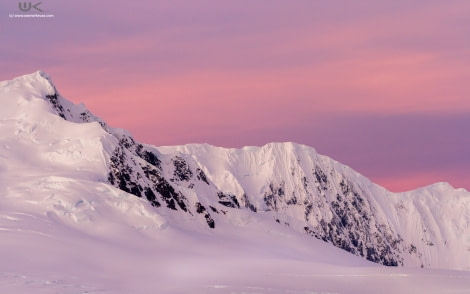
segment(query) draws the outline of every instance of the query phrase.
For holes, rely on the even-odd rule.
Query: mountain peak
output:
[[[42,70],[38,70],[38,71],[28,74],[17,77],[10,80],[4,81],[0,83],[1,88],[7,87],[9,91],[14,89],[23,91],[31,90],[35,92],[40,93],[41,96],[50,95],[57,93],[56,88],[52,81],[51,76]]]

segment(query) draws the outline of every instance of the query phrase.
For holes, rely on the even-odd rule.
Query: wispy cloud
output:
[[[143,141],[156,144],[178,144],[196,141],[228,146],[262,144],[272,141],[296,141],[307,144],[375,178],[398,183],[406,173],[408,179],[435,174],[435,166],[455,178],[463,178],[463,168],[470,169],[470,164],[461,146],[469,122],[462,113],[470,113],[470,64],[469,51],[470,5],[468,1],[297,1],[290,3],[282,1],[162,1],[112,2],[51,0],[43,5],[57,16],[51,21],[11,21],[8,17],[0,18],[2,45],[0,49],[1,80],[41,69],[48,71],[64,96],[76,102],[82,102],[113,125],[130,129]],[[13,4],[3,1],[0,5],[2,12],[11,9]],[[435,150],[427,158],[422,150]],[[431,140],[444,134],[446,139]]]

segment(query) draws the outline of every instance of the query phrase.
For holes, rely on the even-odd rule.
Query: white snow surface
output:
[[[311,147],[290,143],[272,143],[261,147],[245,147],[241,149],[226,149],[208,145],[192,144],[181,146],[158,147],[158,150],[164,154],[182,153],[192,157],[220,189],[234,194],[263,195],[268,189],[267,184],[259,185],[263,183],[282,182],[279,179],[294,178],[283,186],[286,195],[296,193],[302,197],[302,193],[299,189],[300,183],[296,183],[295,177],[290,176],[300,172],[304,176],[318,164],[325,170],[332,171],[331,175],[339,180],[343,177],[350,179],[358,189],[373,196],[369,199],[375,219],[389,226],[416,249],[416,254],[410,245],[404,248],[409,253],[403,252],[403,265],[470,270],[470,193],[464,189],[455,189],[447,183],[438,183],[412,191],[401,193],[392,193],[377,185],[351,169],[325,156],[319,155]],[[276,213],[276,218],[287,222],[292,226],[299,217],[298,207],[286,206],[280,208]],[[255,197],[250,201],[260,207],[264,206],[262,197]],[[330,195],[326,194],[327,202],[335,201],[336,191]],[[320,211],[316,214],[329,214],[326,210]],[[324,215],[316,219],[326,218]]]
[[[0,264],[0,293],[440,293],[470,293],[470,193],[463,189],[455,189],[445,182],[403,193],[391,193],[347,167],[327,157],[317,154],[313,148],[293,143],[273,143],[265,146],[225,149],[204,144],[166,147],[143,146],[159,155],[164,175],[169,178],[174,175],[172,168],[175,156],[184,159],[192,170],[199,168],[207,177],[207,183],[194,180],[170,180],[171,185],[186,196],[190,214],[167,208],[158,194],[162,207],[154,207],[144,197],[140,198],[116,188],[108,182],[111,153],[119,147],[119,138],[131,135],[123,130],[111,128],[81,105],[75,105],[59,95],[57,99],[63,108],[53,106],[45,95],[59,94],[45,72],[38,72],[0,83]],[[397,267],[388,267],[373,263],[305,233],[304,227],[308,226],[316,233],[321,220],[332,220],[335,214],[326,208],[341,194],[339,183],[346,180],[352,183],[349,187],[365,200],[372,234],[379,230],[371,224],[383,224],[382,228],[404,239],[396,249],[404,264]],[[236,196],[241,205],[240,209],[227,207],[217,202],[216,191]],[[193,207],[198,202],[203,203],[215,221],[215,229],[210,228]],[[329,180],[316,182],[312,171],[319,167]],[[273,189],[280,192],[273,207],[265,199]],[[305,204],[309,201],[315,203],[305,220]],[[133,158],[134,169],[139,170],[140,158]],[[257,212],[246,208],[248,200]],[[310,184],[317,195],[307,189]],[[218,213],[208,210],[211,205]],[[352,208],[352,214],[360,213]]]

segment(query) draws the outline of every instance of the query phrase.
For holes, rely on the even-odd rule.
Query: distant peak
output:
[[[432,184],[427,187],[435,188],[441,190],[453,190],[455,189],[450,183],[446,182],[439,182]]]
[[[450,184],[451,183],[445,182],[437,182],[435,183],[412,190],[413,191],[427,190],[444,192],[445,191],[452,191],[457,189]]]

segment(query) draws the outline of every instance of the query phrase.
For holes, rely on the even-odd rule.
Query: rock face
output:
[[[387,220],[381,209],[373,199],[374,195],[362,186],[372,184],[348,168],[315,153],[314,149],[292,143],[275,143],[260,147],[247,147],[240,150],[219,148],[206,145],[191,145],[175,147],[163,147],[158,149],[166,156],[171,155],[180,158],[184,156],[193,162],[189,165],[206,172],[209,183],[215,187],[212,202],[234,209],[248,209],[255,213],[270,214],[274,221],[317,238],[372,261],[391,266],[404,265],[403,253],[409,254],[414,245],[404,239]],[[412,251],[412,255],[419,259],[419,251]]]
[[[226,149],[203,144],[166,147],[157,147],[136,142],[127,131],[112,128],[81,105],[74,105],[61,96],[45,73],[39,72],[21,78],[43,88],[38,96],[50,106],[48,111],[69,122],[76,123],[97,123],[108,134],[102,145],[103,156],[107,169],[106,180],[116,188],[147,200],[158,210],[169,210],[207,225],[208,229],[217,229],[218,220],[227,219],[243,210],[255,217],[268,217],[281,225],[322,240],[371,261],[390,266],[404,265],[434,267],[468,268],[470,261],[468,250],[470,246],[470,237],[470,194],[461,188],[457,190],[446,184],[438,184],[405,193],[392,193],[375,184],[351,169],[325,156],[317,154],[313,148],[293,143],[273,143],[260,147],[245,147],[241,149]]]

